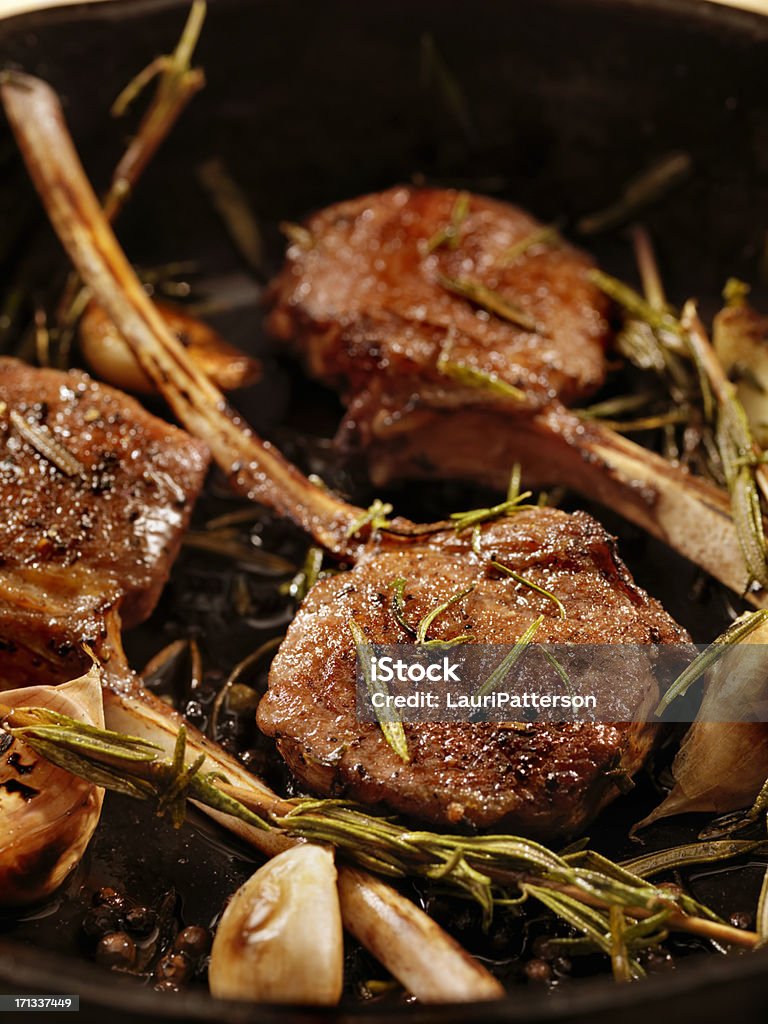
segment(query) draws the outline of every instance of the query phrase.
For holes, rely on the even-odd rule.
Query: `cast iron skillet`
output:
[[[756,280],[768,209],[768,18],[686,0],[476,0],[471,3],[407,0],[362,4],[349,0],[213,0],[198,56],[209,81],[152,167],[119,227],[132,258],[155,264],[165,259],[204,258],[209,272],[233,259],[196,183],[193,168],[209,155],[218,155],[248,192],[264,227],[273,266],[280,257],[276,223],[335,200],[410,179],[415,173],[506,195],[550,221],[603,207],[633,174],[670,150],[690,151],[697,172],[685,190],[657,205],[646,218],[657,239],[671,300],[683,300],[694,286],[705,306],[713,305],[727,275]],[[524,988],[498,1004],[469,1008],[346,1008],[331,1013],[219,1004],[196,992],[161,997],[59,952],[45,951],[0,936],[0,991],[79,992],[87,1019],[241,1021],[393,1019],[405,1015],[420,1021],[648,1021],[720,1021],[737,1006],[742,1022],[763,1021],[768,1010],[767,956],[694,957],[672,974],[623,988],[604,980],[576,983],[548,996]],[[15,18],[0,25],[0,58],[46,78],[65,96],[71,126],[93,180],[102,186],[120,151],[122,129],[104,116],[116,93],[148,59],[174,45],[184,13],[183,0],[126,0],[112,4],[77,6]],[[271,365],[276,377],[244,410],[262,430],[290,421],[316,430],[335,416],[338,408],[316,388]],[[625,530],[622,551],[636,574],[696,636],[703,619],[716,620],[723,609],[690,602],[688,571],[671,571],[667,555],[645,556],[644,542]],[[182,847],[207,863],[187,870],[190,902],[208,870],[212,892],[225,891],[250,868],[248,855],[197,839],[190,829],[157,856],[177,858]],[[28,217],[30,234],[41,229],[40,215],[5,133],[0,141],[0,223]],[[429,32],[464,93],[467,107],[452,108],[420,81],[420,36]],[[614,274],[632,275],[628,246],[619,233],[589,244]],[[258,318],[253,312],[229,325],[237,340],[259,349]],[[62,273],[62,255],[51,245],[51,268]],[[10,251],[2,274],[10,275],[20,254]]]

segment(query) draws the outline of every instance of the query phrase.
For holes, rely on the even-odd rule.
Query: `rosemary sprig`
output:
[[[768,609],[760,609],[742,615],[733,623],[687,666],[669,687],[656,708],[655,713],[659,717],[676,698],[685,694],[691,685],[710,669],[732,646],[741,642],[768,619]]]
[[[590,940],[591,947],[605,950],[610,931],[609,908],[621,906],[627,919],[625,942],[634,949],[654,940],[662,918],[666,927],[749,947],[757,945],[759,935],[731,927],[684,893],[673,894],[588,850],[560,855],[533,841],[509,835],[447,835],[406,829],[395,819],[373,814],[354,804],[329,799],[281,801],[262,786],[248,791],[229,785],[219,773],[203,773],[200,757],[189,766],[185,760],[186,730],[178,730],[173,758],[165,759],[160,749],[144,740],[92,727],[41,708],[5,710],[4,728],[72,774],[122,792],[141,799],[154,799],[158,810],[179,825],[185,800],[193,800],[235,817],[257,829],[335,846],[341,858],[392,878],[417,877],[438,882],[441,888],[478,901],[488,921],[495,906],[519,902],[521,895],[534,897]]]
[[[157,77],[158,81],[155,93],[143,117],[139,128],[114,172],[111,185],[104,204],[105,213],[110,220],[115,217],[142,172],[188,102],[206,84],[202,70],[190,66],[206,14],[206,3],[202,0],[193,0],[185,27],[173,53],[158,57],[134,77],[114,101],[111,112],[114,117],[121,117],[150,83]]]
[[[470,196],[468,192],[462,190],[457,196],[453,206],[449,223],[435,233],[427,243],[426,250],[428,254],[445,245],[452,250],[456,250],[460,239],[462,226],[469,212]]]
[[[768,589],[768,556],[760,494],[768,499],[768,473],[763,462],[764,454],[752,435],[749,422],[734,385],[728,380],[691,303],[687,303],[680,320],[660,302],[663,295],[660,285],[654,285],[655,302],[649,301],[621,282],[598,271],[592,271],[590,279],[624,308],[629,317],[621,336],[631,347],[624,349],[625,354],[639,365],[667,376],[672,400],[680,408],[692,409],[700,405],[705,429],[702,447],[713,451],[716,462],[714,477],[724,477],[730,497],[731,513],[750,584],[754,581]],[[687,360],[695,371],[693,375],[683,367],[681,360]],[[646,264],[644,277],[649,278],[650,268]],[[646,252],[645,263],[651,258]]]
[[[507,566],[493,559],[490,564],[499,571],[510,577],[520,584],[525,586],[553,602],[557,608],[558,614],[562,619],[566,619],[566,611],[561,601],[555,594],[526,577],[518,573]]]
[[[615,905],[610,908],[609,914],[610,926],[610,955],[614,979],[618,982],[627,982],[637,976],[637,971],[628,953],[626,937],[627,922],[622,908]]]
[[[391,707],[378,708],[371,702],[382,732],[388,744],[401,760],[407,763],[411,760],[407,739],[402,722],[397,719]],[[370,646],[363,630],[354,620],[349,620],[348,625],[353,638],[369,694],[373,698],[375,694],[389,695],[385,682],[373,678]]]
[[[502,319],[514,324],[529,331],[538,332],[538,328],[535,321],[530,315],[495,291],[476,280],[466,276],[458,278],[439,274],[436,281],[446,290],[467,300]]]
[[[389,503],[383,502],[377,498],[371,504],[368,509],[351,523],[347,530],[346,536],[350,538],[356,536],[364,527],[369,526],[372,531],[384,528],[389,525],[390,521],[387,517],[393,512],[393,506]]]

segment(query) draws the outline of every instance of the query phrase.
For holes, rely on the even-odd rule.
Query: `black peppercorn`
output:
[[[103,966],[113,968],[130,968],[135,961],[136,949],[134,942],[125,932],[113,932],[102,937],[96,949],[96,960]]]
[[[550,981],[551,977],[551,969],[548,963],[541,959],[531,959],[525,966],[525,973],[529,981],[536,983],[545,983]]]
[[[127,930],[133,935],[140,937],[144,937],[150,934],[155,927],[157,919],[156,912],[149,907],[139,906],[130,909],[125,915],[125,925]]]
[[[188,956],[182,952],[172,952],[162,957],[155,969],[155,980],[160,981],[171,981],[177,984],[182,984],[192,976],[194,969],[194,965]]]
[[[174,942],[174,949],[187,955],[194,959],[200,958],[209,952],[211,944],[211,936],[207,929],[199,926],[188,926],[178,934]]]

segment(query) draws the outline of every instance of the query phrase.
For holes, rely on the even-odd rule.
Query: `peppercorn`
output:
[[[174,950],[186,954],[192,958],[197,959],[207,954],[211,946],[211,936],[207,929],[200,926],[188,926],[178,934],[174,942]]]
[[[545,983],[550,981],[551,977],[551,969],[549,965],[546,961],[539,959],[532,959],[525,964],[525,973],[529,981],[536,983]]]
[[[96,960],[103,966],[111,968],[129,968],[133,965],[136,955],[136,948],[132,939],[124,932],[112,932],[102,937],[96,949]]]
[[[730,917],[730,922],[733,927],[744,930],[750,929],[753,923],[753,915],[747,911],[735,911]]]
[[[155,911],[148,907],[142,906],[132,908],[125,914],[125,924],[126,928],[130,933],[139,937],[144,937],[150,934],[156,926],[157,916]]]
[[[155,979],[159,981],[170,980],[177,984],[182,984],[192,976],[195,967],[187,954],[180,952],[172,952],[165,955],[157,964],[155,970]]]

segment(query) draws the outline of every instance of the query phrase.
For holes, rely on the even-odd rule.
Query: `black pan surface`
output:
[[[337,401],[269,350],[261,331],[257,282],[247,276],[199,185],[195,169],[211,155],[219,156],[250,198],[266,239],[265,275],[277,267],[283,247],[276,224],[338,199],[415,178],[461,185],[513,199],[545,221],[576,218],[614,199],[628,179],[669,151],[688,151],[694,163],[691,181],[647,212],[672,302],[697,294],[706,310],[714,307],[727,276],[753,281],[758,301],[768,208],[768,19],[691,0],[476,0],[471,5],[424,0],[361,4],[346,0],[213,0],[197,57],[209,81],[156,159],[121,220],[119,234],[133,260],[142,265],[189,259],[200,264],[200,287],[207,296],[236,284],[236,309],[218,315],[217,324],[233,341],[266,357],[266,382],[237,396],[237,403],[258,429],[278,439],[290,455],[365,501],[368,495],[359,467],[330,468],[322,437],[331,435],[340,410]],[[91,965],[78,944],[83,891],[119,879],[148,900],[173,883],[185,922],[210,923],[226,895],[254,869],[254,856],[196,818],[175,834],[135,803],[113,798],[85,862],[54,902],[22,923],[0,920],[0,992],[63,991],[80,993],[84,1019],[238,1021],[393,1019],[403,1015],[422,1021],[648,1021],[719,1021],[736,1010],[743,1022],[764,1021],[768,1012],[767,955],[723,957],[694,951],[670,973],[630,987],[616,987],[607,977],[575,981],[546,994],[524,986],[494,1006],[433,1008],[348,1002],[331,1012],[220,1005],[198,990],[163,996]],[[63,96],[75,138],[95,185],[105,185],[128,129],[106,115],[112,99],[140,67],[175,44],[186,9],[182,0],[119,0],[113,4],[77,6],[15,18],[0,26],[0,59],[47,78]],[[282,614],[258,581],[247,579],[259,623],[232,623],[228,608],[232,581],[205,555],[186,553],[153,619],[126,640],[136,666],[177,635],[200,635],[205,657],[225,671],[264,637],[278,631]],[[620,537],[621,551],[633,572],[699,640],[712,635],[728,620],[723,594],[696,587],[695,571],[606,510],[593,510]],[[27,259],[44,297],[66,269],[5,132],[0,138],[0,219],[11,242],[0,242],[4,279],[9,288]],[[724,912],[754,908],[764,864],[699,873],[689,880],[697,893]],[[658,798],[647,783],[630,799],[613,806],[593,830],[593,839],[616,856],[629,855],[626,830]],[[467,488],[433,486],[393,492],[398,511],[436,517],[466,503]],[[458,105],[423,84],[423,34],[430,34],[461,91]],[[588,240],[606,269],[628,279],[634,274],[630,247],[621,231]],[[694,839],[702,820],[681,820],[648,833],[648,848]],[[302,539],[265,520],[264,547],[300,554]],[[197,513],[199,521],[228,506],[214,480]]]

